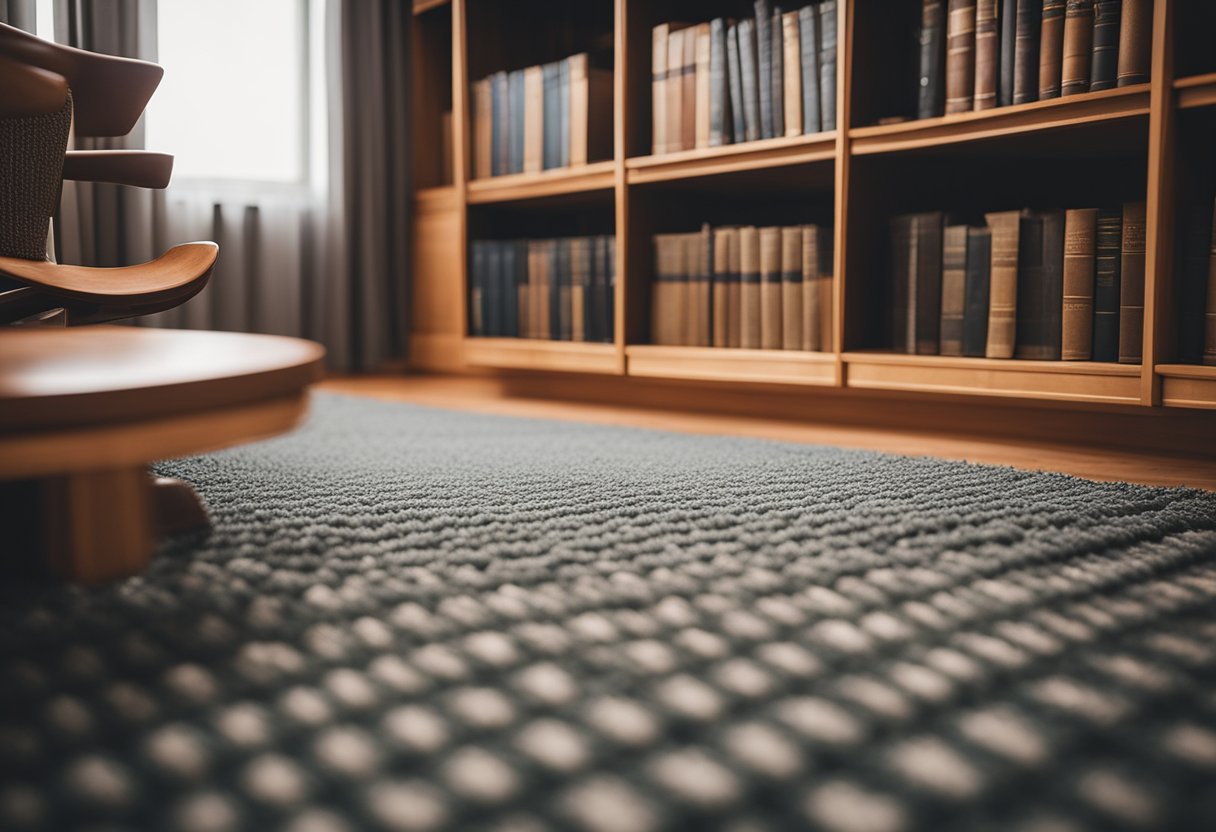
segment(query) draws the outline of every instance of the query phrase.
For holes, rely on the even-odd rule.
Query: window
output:
[[[157,7],[158,59],[166,74],[148,109],[146,147],[175,155],[174,180],[234,180],[301,184],[307,180],[308,157],[307,0],[160,0]]]

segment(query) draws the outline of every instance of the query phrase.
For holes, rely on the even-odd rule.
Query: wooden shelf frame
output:
[[[1173,296],[1174,151],[1179,110],[1216,105],[1216,72],[1174,79],[1173,52],[1176,10],[1184,0],[1158,0],[1153,10],[1152,80],[1147,84],[926,120],[851,126],[854,85],[871,81],[855,71],[856,8],[864,0],[842,0],[838,6],[837,131],[659,155],[637,155],[640,135],[649,123],[649,23],[656,13],[644,0],[589,0],[612,5],[614,69],[614,157],[573,169],[471,181],[468,37],[470,0],[413,0],[414,14],[451,14],[454,184],[416,191],[412,353],[415,365],[425,368],[481,367],[562,373],[596,373],[720,383],[723,391],[744,382],[786,385],[792,390],[822,386],[943,395],[942,402],[964,395],[1023,400],[1059,408],[1059,401],[1141,407],[1216,407],[1216,372],[1168,363],[1172,350],[1169,309]],[[863,184],[853,173],[854,159],[929,151],[945,158],[971,147],[986,155],[1025,137],[1051,135],[1052,147],[1076,143],[1109,124],[1145,132],[1148,203],[1144,363],[1138,366],[1064,362],[1004,361],[900,355],[852,348],[858,310],[850,310],[850,285],[864,285],[866,274],[850,274],[850,208]],[[752,177],[772,183],[782,168],[822,171],[812,179],[832,199],[834,226],[833,346],[825,353],[661,347],[645,344],[650,263],[647,203],[653,185],[711,190]],[[469,337],[467,330],[467,256],[470,208],[590,193],[613,201],[618,265],[614,343],[588,344]],[[871,267],[865,258],[854,257],[855,272]]]

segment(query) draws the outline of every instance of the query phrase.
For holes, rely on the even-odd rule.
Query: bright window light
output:
[[[175,155],[174,180],[234,180],[287,183],[304,182],[307,156],[306,36],[305,0],[160,0],[158,7],[158,62],[165,68],[165,76],[148,109],[146,148]]]

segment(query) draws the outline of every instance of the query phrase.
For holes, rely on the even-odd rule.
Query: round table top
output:
[[[13,327],[0,329],[0,434],[41,432],[66,428],[86,428],[196,414],[218,409],[251,405],[298,394],[321,377],[324,349],[314,342],[279,336],[158,329],[129,326],[97,326],[68,329],[51,327]]]

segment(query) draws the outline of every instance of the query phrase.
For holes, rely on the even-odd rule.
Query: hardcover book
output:
[[[723,227],[713,229],[713,253],[712,312],[713,320],[711,345],[715,347],[725,347],[729,345],[729,335],[731,312],[731,233],[733,229]]]
[[[1069,209],[1065,215],[1061,356],[1062,360],[1089,360],[1092,356],[1095,275],[1098,209],[1094,208]]]
[[[964,293],[963,354],[970,357],[982,357],[986,354],[991,274],[991,231],[987,228],[969,228],[967,238],[966,279]]]
[[[492,134],[492,165],[491,172],[493,176],[503,175],[509,172],[510,162],[510,146],[508,117],[509,109],[509,78],[507,72],[498,72],[490,77],[492,110],[491,126]]]
[[[998,106],[1007,106],[1013,103],[1016,41],[1016,23],[1018,0],[999,0],[1001,5],[998,17],[999,43],[998,55],[999,59],[999,69]]]
[[[1039,75],[1039,100],[1060,97],[1063,59],[1066,0],[1043,0],[1041,9]]]
[[[1039,69],[1039,39],[1041,23],[1042,0],[1017,0],[1017,17],[1015,25],[1013,105],[1037,100]]]
[[[738,41],[738,25],[733,23],[728,27],[726,37],[727,61],[730,99],[729,108],[732,141],[737,142],[747,141],[743,92],[742,71]]]
[[[559,61],[542,65],[543,83],[543,170],[558,168],[561,164],[561,153],[560,149],[561,137],[561,98]]]
[[[1150,75],[1150,65],[1153,0],[1123,0],[1121,14],[1117,63],[1117,86],[1121,87],[1148,82]]]
[[[942,115],[945,109],[945,88],[943,70],[945,55],[945,37],[946,15],[945,0],[922,0],[922,12],[919,37],[919,88],[917,114],[919,119],[930,118]]]
[[[762,138],[762,120],[760,110],[759,73],[757,55],[755,24],[750,19],[738,22],[737,29],[738,45],[741,68],[741,91],[744,107],[745,141],[754,141]]]
[[[558,139],[558,167],[569,167],[570,163],[571,135],[570,110],[571,93],[570,60],[566,59],[558,62],[558,118],[559,122]]]
[[[802,315],[801,330],[802,336],[801,349],[808,351],[819,350],[824,339],[821,323],[821,298],[820,283],[823,278],[821,271],[821,259],[824,248],[821,242],[821,229],[814,225],[803,225],[802,231],[801,271],[802,275]]]
[[[1092,54],[1091,59],[1090,86],[1091,92],[1114,88],[1117,80],[1118,49],[1122,0],[1096,0],[1095,4]]]
[[[705,148],[710,146],[711,120],[711,84],[710,65],[712,48],[711,27],[707,22],[695,26],[694,45],[695,66],[694,71],[694,148]]]
[[[986,214],[985,218],[991,231],[991,262],[987,342],[985,356],[989,358],[1014,358],[1018,292],[1018,261],[1020,232],[1023,223],[1022,212],[1014,210]]]
[[[1088,92],[1090,87],[1094,22],[1094,9],[1093,0],[1068,0],[1064,26],[1064,44],[1061,89],[1061,93],[1065,96]]]
[[[1103,362],[1114,362],[1118,360],[1119,337],[1121,260],[1122,209],[1118,207],[1100,210],[1097,219],[1092,360]]]
[[[728,293],[727,347],[736,348],[741,347],[741,325],[742,321],[741,298],[741,283],[742,261],[740,245],[740,228],[726,228],[726,235],[729,255],[728,274]]]
[[[692,298],[689,308],[692,313],[691,340],[692,346],[712,346],[712,272],[713,266],[712,243],[712,234],[709,225],[703,225],[701,232],[688,235],[688,244],[690,248],[689,258],[693,264],[691,288]]]
[[[760,273],[761,349],[779,350],[783,346],[782,323],[782,284],[781,229],[777,227],[759,228],[760,255]]]
[[[473,110],[473,178],[486,178],[491,176],[493,171],[493,116],[491,82],[488,77],[472,84]]]
[[[681,96],[681,149],[688,150],[697,146],[697,46],[701,30],[700,25],[683,30],[683,68],[681,76],[682,87]]]
[[[753,226],[745,226],[740,229],[741,287],[741,322],[740,333],[741,347],[752,349],[761,348],[762,336],[760,240],[759,230]]]
[[[785,136],[784,75],[783,11],[779,6],[774,6],[770,32],[772,40],[770,78],[772,86],[772,99],[773,137]]]
[[[670,152],[667,131],[668,122],[666,84],[667,77],[668,41],[671,23],[662,23],[652,28],[652,81],[651,85],[652,107],[652,153],[657,155]]]
[[[822,128],[818,64],[818,49],[819,33],[818,14],[814,5],[806,5],[798,13],[801,74],[803,133],[810,134],[820,132]]]
[[[732,137],[732,127],[729,108],[730,100],[729,89],[727,43],[727,28],[725,20],[721,18],[715,18],[710,25],[709,88],[709,146],[719,146],[731,143]]]
[[[976,12],[977,0],[950,0],[947,31],[946,84],[946,101],[945,112],[952,113],[971,111],[974,105]]]
[[[996,106],[1000,71],[999,58],[998,20],[997,16],[999,0],[976,0],[974,110],[985,110]]]
[[[785,136],[799,136],[803,130],[803,116],[802,109],[803,101],[799,12],[787,12],[782,15],[784,56],[783,63],[785,74],[783,84]]]
[[[1022,223],[1019,242],[1018,285],[1015,358],[1059,361],[1061,354],[1064,239],[1064,211],[1028,212]]]
[[[827,131],[836,130],[837,88],[837,0],[823,0],[817,8],[818,12],[820,42],[819,54],[820,100],[822,130]]]
[[[754,17],[759,98],[760,138],[770,138],[774,136],[772,68],[773,64],[772,51],[772,9],[770,0],[754,0]]]
[[[802,350],[804,336],[803,331],[802,266],[803,244],[803,231],[801,226],[781,227],[781,272],[782,348],[788,350]]]
[[[965,291],[967,264],[968,227],[964,225],[952,225],[945,228],[942,249],[942,274],[940,340],[940,355],[959,356],[963,355],[964,316],[965,312]]]
[[[1138,364],[1142,359],[1145,269],[1146,205],[1143,201],[1124,203],[1121,248],[1121,271],[1119,311],[1119,363]]]
[[[684,55],[685,36],[682,27],[678,29],[673,25],[669,31],[666,82],[667,152],[677,152],[684,149],[684,126],[683,105],[684,75],[687,70]]]
[[[533,66],[524,69],[524,157],[523,172],[538,173],[544,168],[544,109],[545,103],[543,75],[541,66]]]
[[[508,164],[505,173],[523,173],[524,157],[525,97],[524,70],[516,70],[508,74],[508,109],[507,118],[509,150]]]

